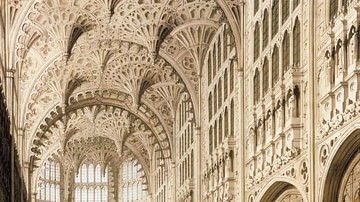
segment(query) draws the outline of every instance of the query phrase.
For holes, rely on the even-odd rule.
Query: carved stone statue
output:
[[[288,115],[287,119],[288,118],[296,117],[297,112],[295,111],[297,110],[296,107],[296,101],[295,96],[292,92],[291,95],[288,100]]]
[[[332,56],[330,51],[327,51],[325,57],[326,55],[327,71],[327,80],[329,84],[334,84],[335,80],[335,75],[334,66],[335,68],[334,60]]]
[[[271,141],[272,136],[271,132],[272,134],[272,117],[271,114],[265,122],[265,126],[266,126],[265,130],[266,136],[266,141],[267,143]]]
[[[262,124],[259,124],[258,128],[257,129],[257,151],[258,151],[262,148],[263,140],[263,128]]]
[[[345,51],[343,46],[343,42],[341,41],[338,42],[337,58],[337,62],[336,66],[337,72],[337,76],[338,76],[342,73],[344,73],[345,69]]]
[[[357,38],[355,29],[352,29],[351,33],[350,34],[352,35],[349,41],[348,49],[349,55],[348,54],[349,60],[348,60],[349,62],[349,66],[350,66],[356,63],[357,61]]]

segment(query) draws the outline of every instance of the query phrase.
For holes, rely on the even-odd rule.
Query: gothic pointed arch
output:
[[[324,159],[324,164],[323,180],[321,181],[320,190],[319,200],[324,201],[336,201],[340,200],[347,201],[353,201],[357,200],[356,197],[357,191],[356,179],[351,177],[353,174],[355,178],[357,169],[359,140],[358,135],[360,131],[359,124],[355,124],[351,127],[350,127],[344,131],[344,135],[340,137],[333,146],[333,148],[330,153],[323,155],[328,157]]]
[[[291,180],[285,177],[279,177],[274,179],[273,179],[265,185],[262,191],[260,191],[258,195],[256,200],[261,202],[272,201],[281,202],[290,201],[303,202],[307,202],[308,200],[306,195],[302,189],[302,186],[298,184],[294,184]]]

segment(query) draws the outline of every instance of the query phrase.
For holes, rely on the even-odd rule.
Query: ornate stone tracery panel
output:
[[[289,189],[291,190],[287,190],[278,197],[275,202],[303,202],[303,200],[301,194],[295,189]]]
[[[351,162],[345,172],[345,169],[344,172],[341,184],[340,195],[338,200],[344,202],[355,202],[360,201],[360,156],[358,153],[357,155]]]
[[[148,165],[144,165],[144,161],[126,147],[122,155],[118,155],[116,146],[113,140],[103,137],[84,137],[71,140],[65,149],[66,152],[58,150],[51,154],[41,167],[39,172],[35,176],[37,180],[34,188],[37,190],[36,198],[42,201],[68,201],[69,196],[74,196],[76,201],[98,200],[105,201],[113,201],[120,194],[122,182],[127,179],[122,179],[119,175],[136,175],[137,185],[146,190],[137,189],[137,192],[145,193],[144,198],[150,190],[147,189],[149,177]],[[123,165],[129,161],[135,162],[127,167],[129,170],[124,169]],[[127,180],[125,185],[131,187],[132,181]]]

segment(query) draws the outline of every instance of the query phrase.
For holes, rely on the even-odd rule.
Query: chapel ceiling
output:
[[[27,142],[27,157],[35,163],[44,158],[44,154],[51,148],[66,150],[67,143],[72,140],[96,136],[113,139],[120,157],[125,145],[139,150],[146,162],[156,146],[161,152],[163,158],[170,159],[173,141],[174,121],[180,97],[185,94],[191,97],[192,113],[196,114],[199,92],[199,76],[208,47],[218,29],[225,19],[220,7],[213,1],[153,0],[36,0],[27,2],[11,3],[12,23],[20,22],[14,43],[16,47],[14,65],[19,71],[21,111],[21,124],[25,130],[25,135],[29,138]]]

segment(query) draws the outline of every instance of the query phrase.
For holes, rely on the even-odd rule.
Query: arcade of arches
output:
[[[0,0],[0,202],[116,202],[243,202],[351,202],[360,201],[360,0],[104,0]]]

